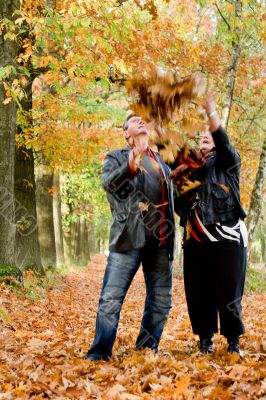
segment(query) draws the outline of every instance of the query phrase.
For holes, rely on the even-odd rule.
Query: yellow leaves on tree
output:
[[[151,15],[153,19],[157,18],[158,16],[157,8],[153,0],[148,0],[144,1],[138,0],[134,0],[134,1],[141,10],[146,9]]]

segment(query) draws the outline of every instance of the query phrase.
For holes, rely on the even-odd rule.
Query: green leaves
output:
[[[4,40],[8,40],[15,41],[17,38],[16,34],[12,32],[7,32],[4,36]]]
[[[2,309],[0,309],[0,317],[4,322],[9,323],[10,323],[10,318],[8,314]]]
[[[16,75],[17,73],[17,71],[15,67],[11,65],[7,65],[6,67],[0,67],[0,81],[4,79],[5,79],[9,78],[12,74]]]
[[[80,215],[84,215],[87,220],[93,219],[96,224],[101,224],[102,221],[110,218],[110,212],[105,193],[102,187],[101,176],[101,163],[95,160],[79,174],[68,174],[66,181],[62,188],[62,198],[64,203],[71,205],[71,212],[65,215],[63,223],[67,227],[71,222],[76,220]]]

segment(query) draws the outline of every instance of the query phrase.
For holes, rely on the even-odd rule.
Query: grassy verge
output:
[[[266,272],[252,268],[248,268],[247,271],[246,277],[245,290],[249,292],[266,292]]]
[[[78,266],[72,267],[64,266],[53,268],[55,267],[48,268],[45,270],[45,274],[42,276],[39,275],[30,270],[22,272],[14,267],[4,267],[0,266],[0,283],[6,284],[17,296],[22,297],[24,296],[32,300],[37,302],[44,297],[49,289],[53,287],[60,287],[63,278],[71,273],[81,271],[86,269],[88,267],[82,267]]]

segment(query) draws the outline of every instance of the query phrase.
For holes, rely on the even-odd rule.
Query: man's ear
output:
[[[129,136],[128,132],[126,129],[124,132],[123,130],[124,136],[124,137],[128,142]]]

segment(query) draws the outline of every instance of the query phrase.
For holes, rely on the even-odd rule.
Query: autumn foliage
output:
[[[242,189],[244,205],[248,204],[263,138],[263,107],[265,95],[265,60],[263,56],[265,13],[264,3],[258,1],[254,7],[249,6],[249,2],[243,2],[241,18],[236,17],[233,3],[179,0],[110,1],[82,0],[77,2],[69,0],[53,1],[36,0],[22,2],[21,11],[15,14],[13,21],[2,21],[0,28],[7,40],[17,40],[21,50],[14,66],[8,66],[0,74],[6,89],[7,103],[13,98],[18,102],[24,97],[28,98],[27,85],[32,80],[34,129],[28,122],[27,115],[22,113],[20,121],[24,131],[24,139],[20,136],[17,140],[38,152],[42,151],[52,166],[61,170],[81,171],[94,158],[121,144],[118,130],[126,113],[121,113],[121,108],[125,110],[131,101],[124,89],[125,82],[136,76],[144,76],[155,68],[172,70],[181,82],[199,71],[204,74],[209,89],[214,92],[218,103],[218,111],[222,114],[227,88],[232,49],[236,39],[240,41],[241,50],[237,68],[228,131],[243,160],[242,173],[245,183]],[[174,129],[170,129],[169,133],[176,140],[176,131],[180,129],[187,136],[192,136],[203,127],[198,120],[196,106],[181,114]],[[113,92],[121,93],[114,99]],[[169,82],[174,78],[167,75]]]

